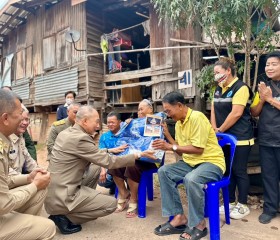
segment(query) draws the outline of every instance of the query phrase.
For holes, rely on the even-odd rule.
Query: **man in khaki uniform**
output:
[[[47,147],[48,155],[47,160],[50,160],[51,152],[53,148],[55,141],[59,133],[69,127],[74,125],[76,117],[76,114],[80,106],[80,104],[78,103],[73,103],[71,104],[70,104],[67,111],[68,111],[68,117],[64,119],[57,121],[55,121],[52,125],[47,141]]]
[[[23,136],[23,133],[25,133],[29,124],[29,113],[25,106],[22,104],[23,113],[22,114],[22,120],[19,125],[15,133],[11,134],[9,138],[11,145],[9,153],[9,175],[16,175],[24,173],[30,173],[37,167],[37,163],[32,157],[28,151],[25,144],[25,140]]]
[[[10,143],[8,139],[8,136],[15,132],[22,118],[22,110],[20,102],[16,95],[11,92],[0,90],[0,239],[7,239],[16,240],[25,239],[32,240],[45,239],[45,240],[53,238],[56,232],[55,226],[50,220],[36,215],[39,215],[46,195],[46,189],[50,181],[50,174],[46,171],[42,169],[37,169],[27,175],[8,176],[8,157]]]
[[[153,151],[147,151],[121,156],[114,156],[109,154],[106,149],[99,150],[95,144],[92,136],[99,127],[100,118],[97,111],[90,106],[81,106],[76,116],[76,122],[74,126],[67,129],[60,133],[56,140],[51,156],[49,167],[52,179],[47,197],[45,202],[45,206],[47,213],[51,214],[50,218],[53,219],[58,227],[64,229],[60,221],[56,221],[56,215],[61,221],[61,217],[68,218],[75,224],[81,224],[94,219],[111,214],[116,210],[117,202],[115,198],[101,193],[82,184],[83,173],[88,170],[88,166],[92,163],[109,169],[135,165],[135,160],[141,157],[148,157],[154,160]]]

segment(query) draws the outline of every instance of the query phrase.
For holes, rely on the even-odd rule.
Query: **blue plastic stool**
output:
[[[232,165],[237,141],[233,135],[221,133],[216,134],[220,146],[223,147],[226,145],[230,145],[230,167],[229,176],[223,177],[220,181],[207,183],[207,187],[205,190],[205,204],[204,215],[209,218],[210,236],[210,240],[220,240],[220,226],[219,203],[219,190],[222,189],[224,204],[226,224],[230,224],[229,207],[229,191],[228,187],[230,182],[230,178]],[[169,221],[173,220],[173,216],[170,216]],[[183,182],[184,181],[177,182],[177,186]]]

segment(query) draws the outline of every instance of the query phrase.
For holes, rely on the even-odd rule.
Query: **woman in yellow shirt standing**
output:
[[[216,132],[224,132],[234,135],[238,141],[232,168],[229,190],[230,194],[230,217],[234,219],[240,219],[249,214],[250,211],[247,205],[247,198],[249,187],[249,178],[247,172],[247,163],[251,147],[254,143],[253,134],[253,129],[250,121],[251,117],[250,112],[250,105],[253,94],[249,87],[235,76],[235,66],[233,60],[226,58],[222,58],[216,62],[214,68],[215,80],[218,84],[214,94],[214,98],[211,111],[211,123]],[[220,213],[224,213],[224,207],[220,206]],[[238,190],[238,198],[236,203],[236,187]]]

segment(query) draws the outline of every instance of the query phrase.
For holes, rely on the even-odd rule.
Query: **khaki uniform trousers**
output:
[[[96,188],[99,178],[101,170],[101,167],[93,164],[90,164],[88,169],[84,174],[82,181],[82,185],[85,186],[89,187],[93,189],[97,189]]]
[[[48,240],[53,238],[56,232],[56,228],[53,222],[46,218],[38,216],[41,212],[42,206],[46,196],[47,190],[41,190],[36,193],[37,194],[33,197],[21,207],[10,213],[0,216],[0,239],[3,240],[37,240]],[[9,190],[13,192],[19,191],[21,187]]]
[[[72,222],[76,224],[80,224],[108,215],[112,213],[116,210],[117,204],[117,200],[113,197],[109,196],[98,193],[94,198],[90,196],[86,200],[79,204],[76,208],[66,215]],[[101,169],[98,165],[90,164],[88,171],[84,175],[84,177],[82,181],[82,185],[95,189],[98,182]]]

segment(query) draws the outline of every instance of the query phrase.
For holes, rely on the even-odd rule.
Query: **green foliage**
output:
[[[220,48],[226,46],[229,57],[234,58],[234,53],[241,50],[245,53],[245,62],[243,70],[244,74],[244,80],[249,81],[250,77],[250,69],[251,63],[250,55],[252,51],[258,56],[266,52],[273,50],[274,46],[272,44],[272,40],[280,41],[272,28],[280,13],[280,0],[274,0],[194,0],[151,0],[155,7],[161,19],[168,19],[174,28],[184,28],[191,24],[199,24],[203,29],[205,33],[212,41],[213,46],[218,57]]]
[[[200,72],[197,76],[196,79],[196,83],[201,93],[201,98],[205,97],[207,99],[211,101],[213,97],[213,93],[216,86],[216,84],[214,80],[214,65],[207,65],[203,67]]]

